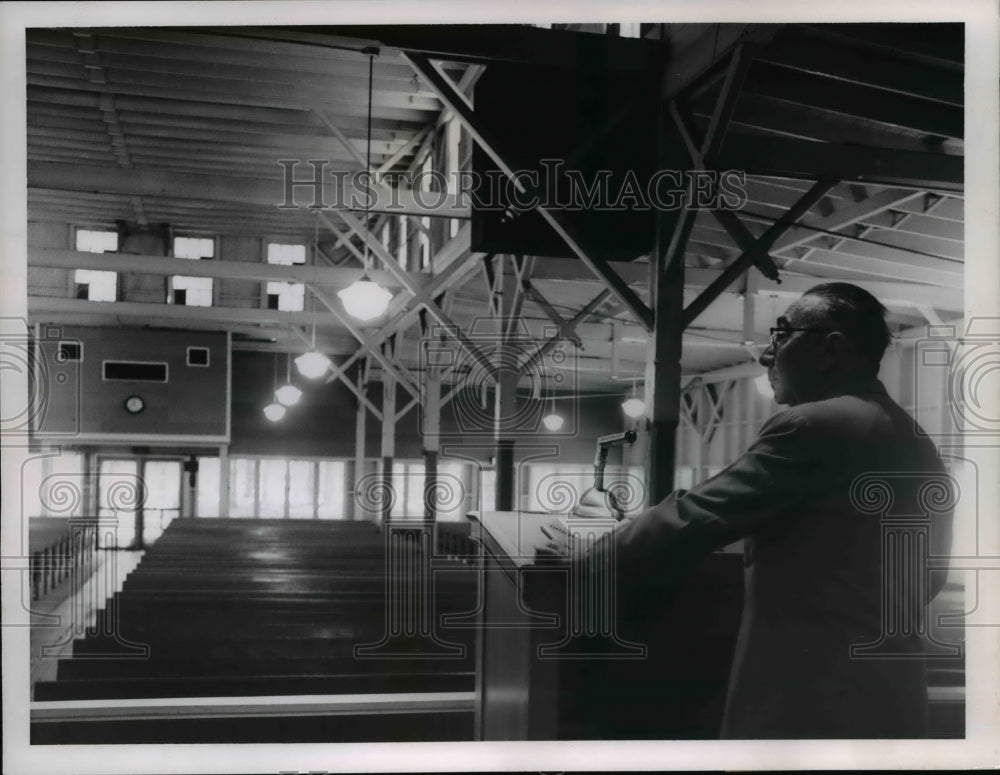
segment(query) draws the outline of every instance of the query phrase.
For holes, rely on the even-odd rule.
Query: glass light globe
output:
[[[275,390],[275,396],[278,402],[283,405],[289,407],[298,403],[302,395],[302,390],[291,384],[287,384]]]
[[[542,418],[542,422],[545,428],[550,431],[558,431],[564,426],[564,418],[553,412]]]
[[[315,379],[321,376],[327,371],[330,366],[330,360],[325,355],[313,350],[298,356],[295,360],[296,368],[302,376],[311,379]]]
[[[263,411],[267,419],[273,422],[278,422],[283,418],[286,412],[285,407],[277,403],[273,403],[266,406]]]
[[[626,415],[632,418],[637,418],[643,415],[646,409],[646,405],[644,401],[638,398],[633,397],[628,399],[621,404],[622,408]]]
[[[393,294],[365,277],[337,293],[348,313],[359,320],[366,321],[380,317],[385,313]]]
[[[763,373],[754,379],[754,384],[759,394],[764,397],[768,398],[773,396],[773,389],[768,378],[767,373]]]

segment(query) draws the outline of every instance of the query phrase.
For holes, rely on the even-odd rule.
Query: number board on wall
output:
[[[31,372],[32,426],[35,438],[41,442],[74,444],[79,443],[229,443],[230,367],[228,334],[221,332],[200,332],[39,324],[35,329],[34,355]]]

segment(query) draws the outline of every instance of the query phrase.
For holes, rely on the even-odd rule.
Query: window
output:
[[[258,517],[272,519],[285,517],[285,504],[287,496],[287,459],[263,459],[258,461],[259,469],[258,480],[260,489],[258,499]]]
[[[181,305],[205,307],[212,306],[213,296],[213,279],[206,277],[196,277],[179,275],[170,277],[168,296],[168,303]],[[173,253],[174,257],[192,260],[197,260],[214,257],[215,242],[210,238],[175,237],[173,243]]]
[[[210,238],[175,237],[173,243],[173,251],[174,257],[188,259],[195,259],[210,258],[214,257],[214,240]]]
[[[285,311],[303,311],[305,306],[305,285],[275,281],[269,281],[266,286],[267,300],[267,308]]]
[[[451,460],[441,460],[438,467],[439,488],[436,499],[436,521],[443,522],[464,522],[469,511],[475,510],[479,507],[473,503],[471,487],[472,479],[471,475],[472,469],[470,464]]]
[[[285,311],[302,311],[305,307],[305,288],[303,284],[274,281],[266,283],[267,308]],[[294,244],[268,243],[267,248],[267,263],[286,266],[306,264],[306,250],[304,245]]]
[[[170,281],[169,303],[180,305],[206,307],[212,306],[213,290],[213,278],[182,276],[171,276]]]
[[[44,449],[41,456],[31,457],[25,462],[22,475],[24,483],[22,490],[22,516],[27,517],[50,517],[65,518],[81,516],[85,510],[83,495],[84,468],[82,453]]]
[[[314,492],[315,466],[312,461],[302,460],[289,460],[288,465],[288,471],[287,475],[288,487],[286,512],[288,519],[315,518],[315,496]]]
[[[344,461],[277,458],[230,458],[230,516],[242,518],[286,519],[343,519],[345,515],[346,474],[347,468]],[[199,482],[199,504],[204,500],[206,507],[218,511],[218,477],[213,477],[215,492],[202,494]],[[202,512],[200,504],[198,513],[213,514],[213,510]]]
[[[220,459],[216,457],[198,457],[197,485],[195,509],[195,516],[215,517],[220,513],[221,471]]]
[[[104,459],[99,462],[97,487],[98,491],[98,516],[101,521],[98,531],[99,548],[127,548],[136,541],[136,516],[135,505],[140,500],[132,496],[142,488],[139,472],[139,461],[135,459]]]
[[[582,496],[594,483],[594,470],[592,465],[558,463],[528,465],[524,467],[524,489],[522,499],[523,508],[530,511],[566,514],[573,510]],[[606,465],[604,479],[605,489],[613,488],[617,481],[621,489],[616,491],[619,496],[626,499],[619,504],[629,513],[643,504],[630,500],[630,492],[637,498],[644,493],[643,472],[640,466],[623,467],[618,465]]]
[[[317,465],[316,510],[316,516],[320,519],[341,519],[345,518],[346,497],[347,487],[346,464],[342,461],[319,461]]]
[[[394,461],[393,465],[392,478],[392,485],[395,497],[390,514],[391,518],[408,518],[419,519],[423,518],[425,513],[424,498],[425,476],[423,463]]]
[[[480,496],[479,511],[496,511],[496,473],[495,469],[482,468],[480,471]]]
[[[113,252],[117,252],[118,248],[118,233],[115,231],[101,231],[78,229],[76,232],[76,250],[84,252],[98,253]]]
[[[74,274],[75,290],[75,298],[96,301],[112,302],[117,300],[117,273],[112,271],[77,269]],[[118,248],[118,234],[114,231],[101,231],[78,229],[75,235],[76,250],[93,253],[116,252]]]
[[[257,461],[253,459],[230,458],[230,516],[238,518],[257,517]]]
[[[188,366],[197,367],[208,367],[210,364],[210,350],[206,347],[191,346],[186,348],[186,362]]]
[[[522,503],[525,510],[537,512],[568,513],[574,508],[585,491],[593,485],[594,474],[592,465],[559,463],[526,465],[523,469],[525,473]]]
[[[267,263],[272,264],[289,266],[290,265],[304,264],[306,259],[305,245],[291,244],[268,243],[267,248]]]
[[[182,463],[176,460],[144,460],[142,467],[142,476],[147,495],[143,505],[143,543],[148,545],[157,540],[173,519],[179,517],[182,482]]]

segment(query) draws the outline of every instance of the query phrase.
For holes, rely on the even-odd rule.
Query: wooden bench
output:
[[[393,692],[419,697],[448,696],[447,706],[417,702],[419,720],[401,737],[382,736],[345,719],[339,704],[330,739],[471,739],[476,633],[471,624],[477,600],[476,576],[462,555],[469,547],[458,538],[449,542],[450,558],[434,557],[433,585],[402,571],[387,573],[385,536],[370,523],[200,519],[174,520],[99,615],[89,635],[73,643],[72,658],[59,662],[56,680],[34,686],[38,723],[31,734],[37,742],[107,741],[116,734],[111,721],[45,714],[61,702],[175,700],[185,708],[191,698],[254,696],[282,698],[299,694],[372,697],[364,712],[380,707],[373,725],[396,729],[394,709],[380,705],[377,698]],[[402,619],[387,622],[386,602],[394,593],[410,612],[431,612],[434,637],[428,639]],[[246,719],[208,724],[200,741],[234,740],[247,733]],[[195,731],[173,716],[167,730],[149,731],[152,740],[186,742]],[[142,723],[121,719],[116,722],[123,742],[145,741]],[[358,647],[378,644],[394,633],[388,658],[359,658]],[[288,740],[277,710],[270,733],[255,736],[253,741]],[[442,627],[440,614],[470,613],[467,626]],[[295,739],[311,740],[317,732],[306,722]],[[450,731],[441,736],[440,713],[452,718]],[[420,727],[434,728],[434,737],[420,737]],[[255,728],[266,713],[253,715]]]

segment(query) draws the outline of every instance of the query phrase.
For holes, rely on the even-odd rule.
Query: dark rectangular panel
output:
[[[110,361],[104,361],[103,366],[103,380],[129,381],[168,382],[168,370],[166,362]]]

